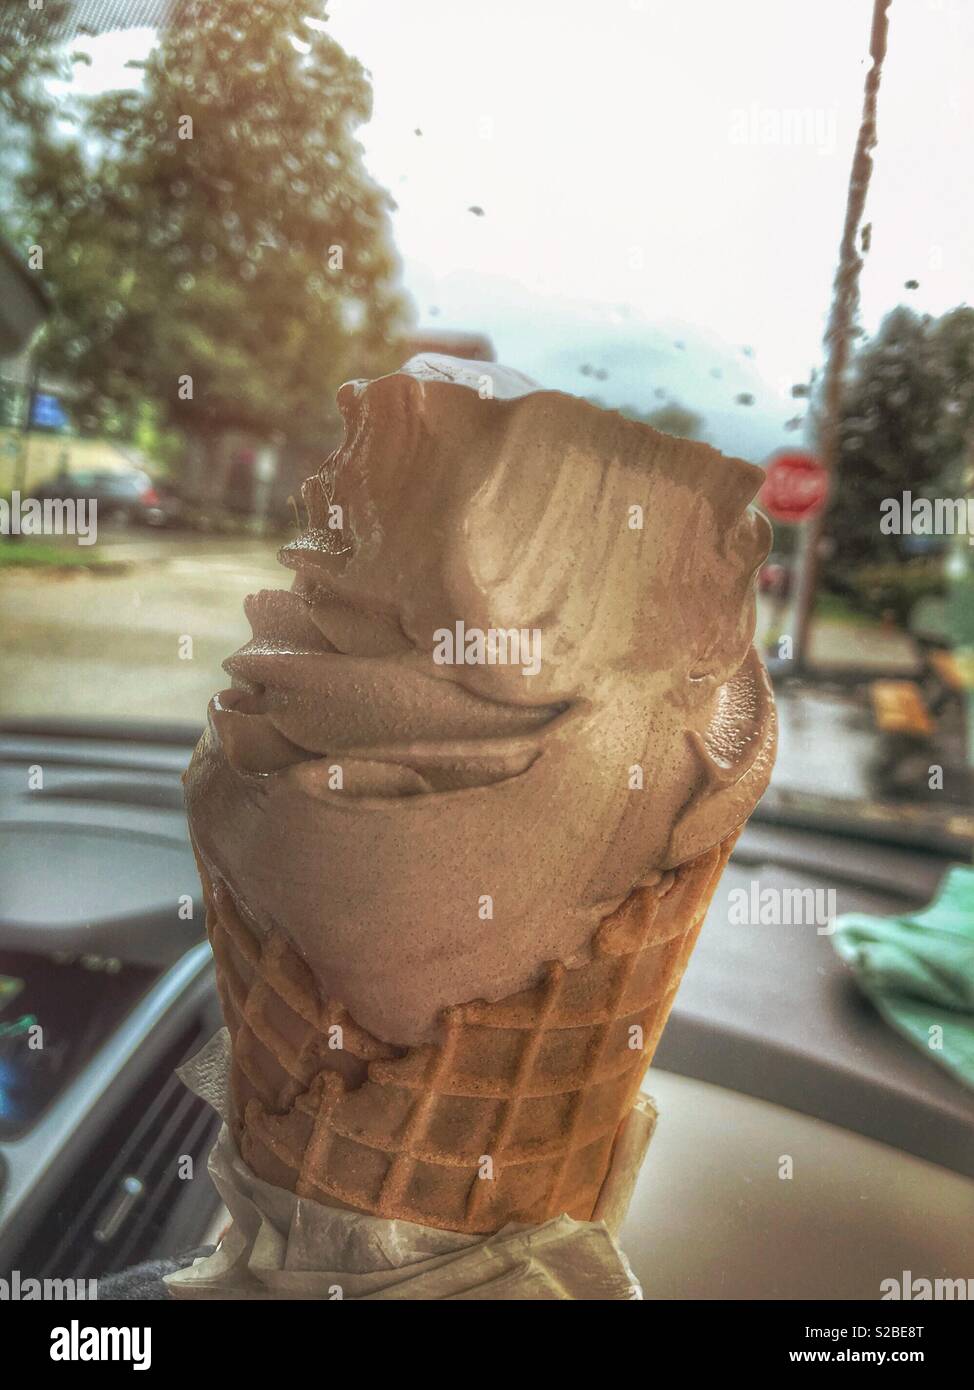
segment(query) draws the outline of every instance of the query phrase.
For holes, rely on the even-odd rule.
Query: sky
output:
[[[394,232],[421,326],[486,331],[503,361],[550,385],[645,409],[675,398],[703,414],[707,438],[753,459],[802,438],[783,429],[798,408],[789,388],[819,365],[866,69],[872,0],[490,0],[330,0],[329,31],[372,73],[374,118],[359,132],[370,172],[395,198]],[[899,301],[936,315],[968,299],[974,271],[969,147],[974,87],[966,78],[974,48],[974,6],[967,0],[892,0],[888,54],[879,103],[879,142],[866,217],[874,227],[862,282],[862,323],[869,334]],[[101,38],[87,82],[106,87],[126,77],[122,64],[148,37],[138,32]],[[755,396],[750,408],[735,403],[742,391]]]

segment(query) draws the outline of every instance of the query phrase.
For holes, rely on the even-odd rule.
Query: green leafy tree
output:
[[[390,198],[367,177],[354,129],[370,115],[371,91],[363,69],[328,35],[312,0],[221,0],[220,4],[187,2],[147,59],[140,89],[107,93],[83,103],[81,129],[72,136],[44,125],[33,130],[30,167],[19,180],[23,202],[30,210],[22,231],[44,248],[44,271],[57,308],[42,348],[44,369],[72,382],[82,427],[131,435],[148,402],[163,428],[177,428],[205,453],[231,428],[321,451],[335,433],[334,389],[346,378],[394,366],[406,312],[389,225]]]
[[[861,348],[854,359],[845,398],[841,426],[841,459],[825,529],[834,546],[829,575],[836,587],[846,587],[857,569],[868,563],[896,562],[907,557],[900,538],[880,533],[881,501],[910,490],[915,496],[949,495],[960,489],[960,470],[966,442],[974,429],[974,310],[962,306],[935,320],[900,306],[887,316],[875,338]]]
[[[639,417],[652,426],[664,433],[689,439],[698,439],[703,423],[703,418],[695,412],[673,401]],[[624,410],[623,414],[629,414],[629,410]]]
[[[71,58],[62,45],[49,39],[67,20],[70,10],[70,0],[48,0],[42,9],[34,9],[26,3],[8,6],[0,16],[0,190],[5,205],[10,206],[14,181],[24,166],[24,153],[35,135],[47,131],[56,113],[57,104],[45,85],[53,79],[69,79],[71,71]]]

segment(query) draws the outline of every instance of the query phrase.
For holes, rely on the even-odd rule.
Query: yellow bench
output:
[[[870,691],[875,722],[878,728],[885,733],[902,733],[920,736],[927,736],[933,733],[936,727],[918,686],[913,681],[879,680],[871,684]]]

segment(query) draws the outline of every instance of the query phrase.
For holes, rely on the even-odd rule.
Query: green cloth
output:
[[[974,1089],[974,868],[955,866],[948,872],[932,905],[914,914],[888,918],[851,913],[838,918],[832,940],[837,953],[854,969],[859,985],[889,1023],[960,1080]]]

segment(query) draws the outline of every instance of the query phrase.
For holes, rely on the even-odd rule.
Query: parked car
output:
[[[31,494],[39,500],[54,500],[85,499],[96,502],[99,522],[121,525],[137,524],[160,527],[172,524],[175,512],[148,474],[140,470],[133,469],[122,471],[89,471],[60,474],[34,489]]]

